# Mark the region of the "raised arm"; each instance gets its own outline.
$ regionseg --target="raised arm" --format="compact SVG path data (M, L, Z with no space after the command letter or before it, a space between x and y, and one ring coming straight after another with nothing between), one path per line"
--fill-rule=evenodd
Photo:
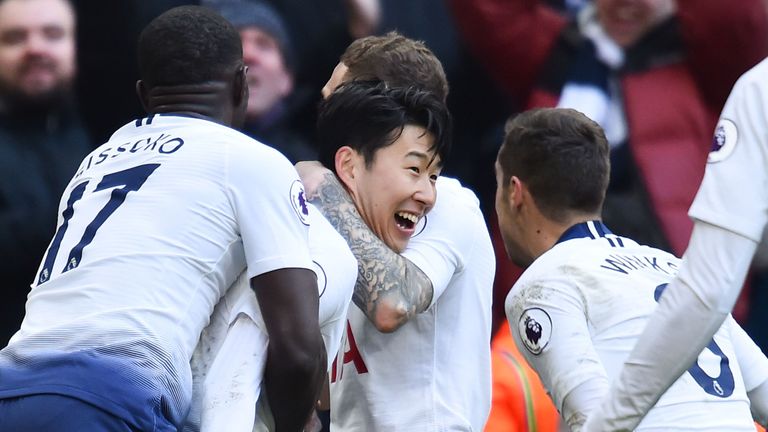
M318 299L316 278L314 273L309 269L287 268L262 274L251 279L251 285L256 294L269 337L269 342L264 379L265 389L274 418L277 432L302 431L320 392L327 365L325 348L320 335L318 320Z
M320 209L324 215L347 242L358 261L358 275L353 296L354 303L360 308L379 331L392 332L405 323L415 315L427 309L431 302L433 294L432 282L418 267L405 258L388 248L367 226L359 214L353 201L334 174L325 168L316 188L307 185L307 195L311 202ZM300 169L303 177L305 173Z

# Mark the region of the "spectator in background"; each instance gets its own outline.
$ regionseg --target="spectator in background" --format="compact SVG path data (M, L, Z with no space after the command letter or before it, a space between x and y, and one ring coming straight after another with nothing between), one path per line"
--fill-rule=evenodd
M584 7L574 19L569 19L540 0L449 0L453 13L463 35L494 77L523 108L558 106L578 109L597 121L605 130L611 145L612 172L603 217L617 234L631 237L639 242L682 255L693 227L686 213L703 175L704 166L716 120L730 88L740 74L768 54L768 22L762 0L745 0L734 3L687 0L594 0ZM518 274L511 265L499 265L494 292L506 292Z
M736 4L682 0L596 0L582 10L574 20L568 20L546 5L533 0L481 0L470 2L451 0L455 16L470 43L500 82L528 108L539 106L564 106L578 109L597 121L605 129L610 143L613 171L604 213L605 220L618 234L633 237L641 243L662 248L680 255L685 249L692 227L686 213L702 177L712 131L729 89L739 75L768 54L768 20L761 0L745 0Z
M291 40L291 47L296 59L293 69L294 88L290 97L291 107L291 127L303 137L313 137L315 132L318 95L329 74L337 63L340 55L355 38L365 36L373 32L379 19L380 10L377 0L261 0L270 4L282 18ZM202 0L203 5L213 5L234 0ZM242 2L249 0L238 0Z
M5 0L0 3L0 172L2 176L0 183L0 272L3 276L2 300L0 304L0 347L5 346L11 335L18 330L24 314L24 304L40 260L56 228L59 197L82 159L91 149L91 143L78 115L72 93L76 73L75 44L75 14L69 0Z
M294 163L303 160L313 160L317 158L316 152L300 134L293 128L292 113L295 108L291 96L294 86L294 71L296 60L289 35L282 18L276 10L265 1L227 1L213 7L239 30L243 46L243 55L245 63L249 68L247 77L250 95L246 121L242 131L252 137L279 150Z

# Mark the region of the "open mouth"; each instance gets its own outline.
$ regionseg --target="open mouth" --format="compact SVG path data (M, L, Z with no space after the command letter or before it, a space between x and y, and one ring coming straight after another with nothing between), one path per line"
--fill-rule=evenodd
M416 214L401 211L394 214L396 225L402 229L408 231L412 231L415 227L416 223L418 222L419 218Z

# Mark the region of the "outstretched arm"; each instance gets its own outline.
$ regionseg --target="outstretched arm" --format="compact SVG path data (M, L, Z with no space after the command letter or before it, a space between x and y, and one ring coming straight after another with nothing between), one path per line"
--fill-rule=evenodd
M314 165L297 166L307 189L307 198L319 209L346 241L358 261L358 275L353 296L354 303L362 310L377 329L383 332L393 332L415 315L427 309L431 302L433 294L432 282L418 267L405 258L388 248L367 226L359 214L351 198L337 178L331 171L324 168L316 187L305 179L310 169L321 169Z

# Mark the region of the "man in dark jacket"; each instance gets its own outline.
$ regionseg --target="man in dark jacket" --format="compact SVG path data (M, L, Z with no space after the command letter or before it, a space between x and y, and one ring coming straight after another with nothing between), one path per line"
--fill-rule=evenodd
M316 152L298 132L291 123L294 106L293 101L295 57L287 29L282 18L276 10L266 2L258 1L241 1L212 6L239 30L243 46L243 58L249 69L247 77L250 95L246 122L242 131L252 137L277 149L293 162L316 159Z
M5 346L8 340L18 329L23 316L26 296L41 258L56 229L59 197L82 159L92 147L74 108L71 92L75 73L75 15L68 0L5 0L0 3L0 176L0 273L4 277L0 295L0 347Z

